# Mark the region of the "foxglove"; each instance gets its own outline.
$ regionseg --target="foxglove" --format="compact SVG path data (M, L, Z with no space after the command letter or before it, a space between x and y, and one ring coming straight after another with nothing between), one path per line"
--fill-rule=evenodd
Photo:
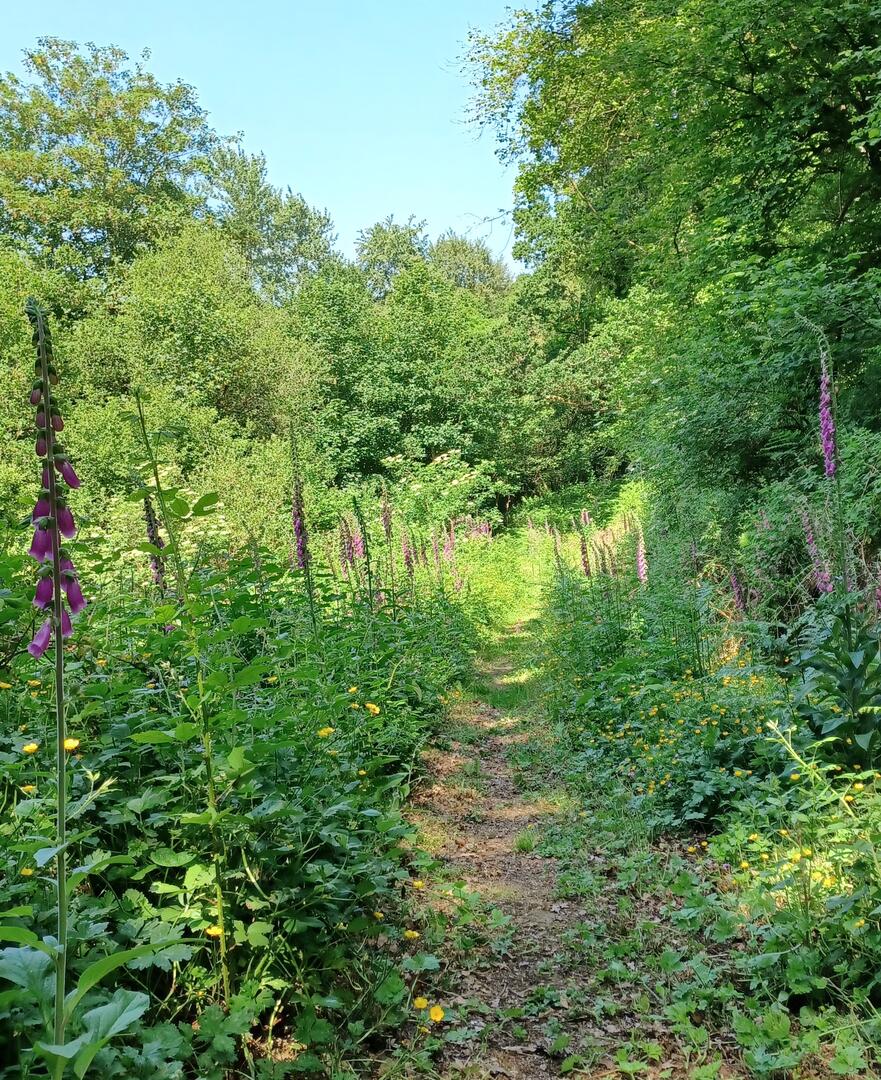
M41 460L41 489L31 515L35 530L28 554L40 564L40 573L34 596L34 606L43 611L51 606L51 615L42 624L27 649L33 657L40 658L46 652L54 633L65 639L72 633L70 614L78 614L86 606L73 563L61 543L61 537L72 539L76 533L76 524L66 499L66 488L78 488L81 482L57 436L64 426L60 413L54 402L52 388L59 383L52 352L51 334L39 305L31 299L26 306L26 313L33 329L33 341L38 354L35 366L35 380L27 401L36 408L35 425L37 430L36 451Z
M836 436L832 400L832 383L825 352L821 356L821 370L819 404L819 423L825 475L829 478L834 477L837 465L836 442Z

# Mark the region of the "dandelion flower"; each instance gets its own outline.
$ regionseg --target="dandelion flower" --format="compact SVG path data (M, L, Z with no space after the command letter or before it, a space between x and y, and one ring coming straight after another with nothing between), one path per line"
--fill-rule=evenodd
M334 733L335 729L331 726L326 726L319 729L317 733L318 737L323 739L328 737Z
M429 1003L426 997L420 996L414 999L413 1004L415 1008L422 1010L427 1008Z
M358 687L354 685L348 688L348 693L350 694L354 694L358 693Z
M369 712L373 716L379 715L380 711L380 707L374 703L370 702L366 702L364 706L365 710Z
M31 742L26 744L22 748L22 752L26 754L32 754L36 753L39 749L39 744L35 742Z
M425 885L424 881L420 879L416 879L411 882L412 887L415 889L424 889Z
M431 1007L429 1014L430 1020L435 1023L440 1023L445 1018L445 1013L442 1007L437 1005Z
M64 749L71 752L77 749L80 745L80 740L76 738L69 737L64 740Z
M406 929L403 934L404 938L410 940L417 940L421 937L420 933L414 930L410 929Z

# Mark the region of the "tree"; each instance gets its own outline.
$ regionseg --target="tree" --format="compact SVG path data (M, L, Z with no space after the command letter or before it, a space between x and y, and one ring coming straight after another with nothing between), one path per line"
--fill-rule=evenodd
M89 45L82 49L73 43L45 37L25 56L30 82L10 73L0 77L0 232L44 264L84 277L106 272L113 265L129 261L190 218L198 202L195 187L209 153L218 143L192 88L181 82L163 85L139 63L131 68L126 54L117 48Z
M490 294L502 294L511 282L510 274L502 261L494 257L483 240L473 240L457 235L453 230L449 230L436 239L428 249L428 260L456 286Z
M224 231L246 258L262 291L277 303L289 296L304 273L315 272L332 256L335 239L332 222L327 212L310 207L301 195L275 187L268 181L265 155L248 155L238 147L220 146L212 156L210 166L209 196L212 212L220 222Z
M375 298L382 299L389 293L396 275L415 260L426 259L428 252L428 239L424 231L426 222L417 220L411 215L404 225L396 224L391 214L383 221L359 233L356 243L356 263L364 273Z

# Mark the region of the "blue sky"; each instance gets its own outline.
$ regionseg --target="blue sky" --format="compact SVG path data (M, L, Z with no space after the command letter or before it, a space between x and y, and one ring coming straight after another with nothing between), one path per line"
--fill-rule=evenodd
M509 7L501 0L264 0L118 0L42 0L38 5L8 5L0 38L0 69L21 71L21 55L40 35L118 45L134 56L149 47L149 68L165 82L179 77L195 86L215 128L223 134L243 133L246 149L265 152L273 181L303 193L307 200L331 211L344 253L351 254L357 231L390 214L403 221L411 213L426 220L433 235L448 227L485 238L495 253L509 257L511 229L508 217L488 225L484 220L510 210L513 174L496 159L494 140L464 122L470 88L459 63L470 27L490 28L505 20Z

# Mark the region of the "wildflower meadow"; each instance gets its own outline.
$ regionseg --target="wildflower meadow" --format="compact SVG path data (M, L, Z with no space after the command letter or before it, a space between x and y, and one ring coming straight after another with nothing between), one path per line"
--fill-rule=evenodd
M260 72L247 80L223 68L238 109L251 101L340 198L389 197L388 216L355 234L278 177L207 90L159 76L176 54L131 58L120 46L33 36L0 88L0 1080L280 1080L285 1077L808 1079L881 1076L881 161L878 12L865 1L549 2L497 16L415 5L404 23L379 4L334 22L325 10L194 13L243 57L259 29ZM468 94L467 116L508 169L502 216L472 222L481 186L457 161L430 94L442 36L462 16L455 63L442 73ZM400 203L399 181L413 198L461 200L462 232L430 226ZM357 79L360 112L297 80L318 57L323 72Z

